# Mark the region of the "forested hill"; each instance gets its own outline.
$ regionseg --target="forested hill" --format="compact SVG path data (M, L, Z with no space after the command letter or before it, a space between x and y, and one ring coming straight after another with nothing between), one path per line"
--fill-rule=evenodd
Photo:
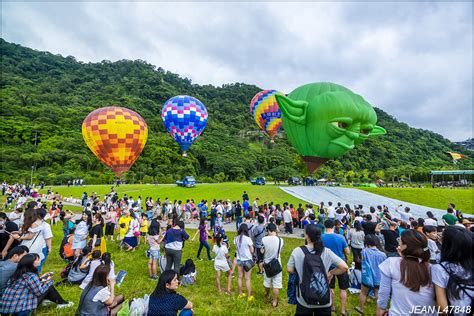
M66 57L38 51L1 40L1 123L0 127L1 147L1 180L28 182L34 165L34 181L43 180L49 183L64 183L67 179L84 178L87 183L109 183L115 176L89 150L82 139L81 124L88 113L97 108L112 105L119 105L136 111L145 119L149 127L149 139L141 156L125 176L129 182L170 182L185 175L195 175L202 181L244 180L257 175L282 178L292 175L308 174L306 169L282 131L273 146L269 145L268 138L259 132L249 113L249 101L261 88L243 83L226 84L220 87L193 84L190 80L140 60L103 61L99 63L83 63L70 56ZM387 135L369 141L339 159L330 162L320 170L318 175L341 180L364 181L375 177L409 176L413 179L422 179L430 169L453 168L467 168L473 155L439 135L429 131L411 128L378 109L379 124L387 129ZM186 158L181 157L179 147L165 131L160 115L163 103L170 97L182 94L195 96L205 104L209 113L207 128L190 150ZM463 152L471 156L454 166L445 151Z

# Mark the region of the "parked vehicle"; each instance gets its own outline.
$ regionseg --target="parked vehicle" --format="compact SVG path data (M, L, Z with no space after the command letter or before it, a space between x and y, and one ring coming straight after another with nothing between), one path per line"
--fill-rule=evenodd
M255 178L250 180L251 184L254 185L265 185L266 183L266 181L264 177L257 177Z
M184 179L180 181L176 181L176 183L178 186L187 187L195 187L196 183L196 181L194 177L192 176L187 176L183 178Z
M290 177L288 180L288 184L291 185L302 185L302 182L300 178L298 177Z

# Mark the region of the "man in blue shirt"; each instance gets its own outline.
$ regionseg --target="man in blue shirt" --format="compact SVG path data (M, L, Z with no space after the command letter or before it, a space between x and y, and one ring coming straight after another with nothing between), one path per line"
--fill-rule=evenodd
M331 219L327 219L324 224L325 228L325 233L321 236L325 247L330 249L339 257L346 262L346 256L350 254L350 251L346 240L344 236L339 234L334 233L334 229L335 221ZM341 315L346 315L347 294L347 290L350 284L349 279L348 273L346 271L345 274L337 275L339 290L340 288ZM335 309L334 298L335 278L333 277L330 281L331 294L333 298L332 300L333 304L332 308ZM333 269L334 267L329 268Z
M246 216L248 214L249 210L248 211L249 207L249 203L248 200L244 200L242 204L242 207L244 212L244 216Z

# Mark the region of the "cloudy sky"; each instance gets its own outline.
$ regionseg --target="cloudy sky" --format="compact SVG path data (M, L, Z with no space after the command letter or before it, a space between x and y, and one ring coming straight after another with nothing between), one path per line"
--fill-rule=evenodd
M243 82L287 92L307 82L328 81L344 85L363 96L372 104L414 127L432 130L454 141L463 140L473 136L473 2L398 3L378 2L360 3L354 2L318 3L224 3L78 2L74 3L2 2L1 36L6 40L36 49L64 55L71 55L82 61L141 59L191 79L194 83L219 85L235 82Z

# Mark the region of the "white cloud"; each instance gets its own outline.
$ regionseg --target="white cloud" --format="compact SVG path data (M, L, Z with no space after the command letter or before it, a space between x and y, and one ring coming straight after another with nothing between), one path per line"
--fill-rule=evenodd
M363 96L370 102L412 126L433 130L453 140L461 140L472 136L472 3L429 3L268 3L201 3L101 2L64 3L2 2L2 37L7 40L40 50L75 56L78 60L91 61L130 59L141 59L191 79L196 83L219 85L232 82L244 82L266 88L273 88L288 92L302 84L317 81L331 81L345 85Z

